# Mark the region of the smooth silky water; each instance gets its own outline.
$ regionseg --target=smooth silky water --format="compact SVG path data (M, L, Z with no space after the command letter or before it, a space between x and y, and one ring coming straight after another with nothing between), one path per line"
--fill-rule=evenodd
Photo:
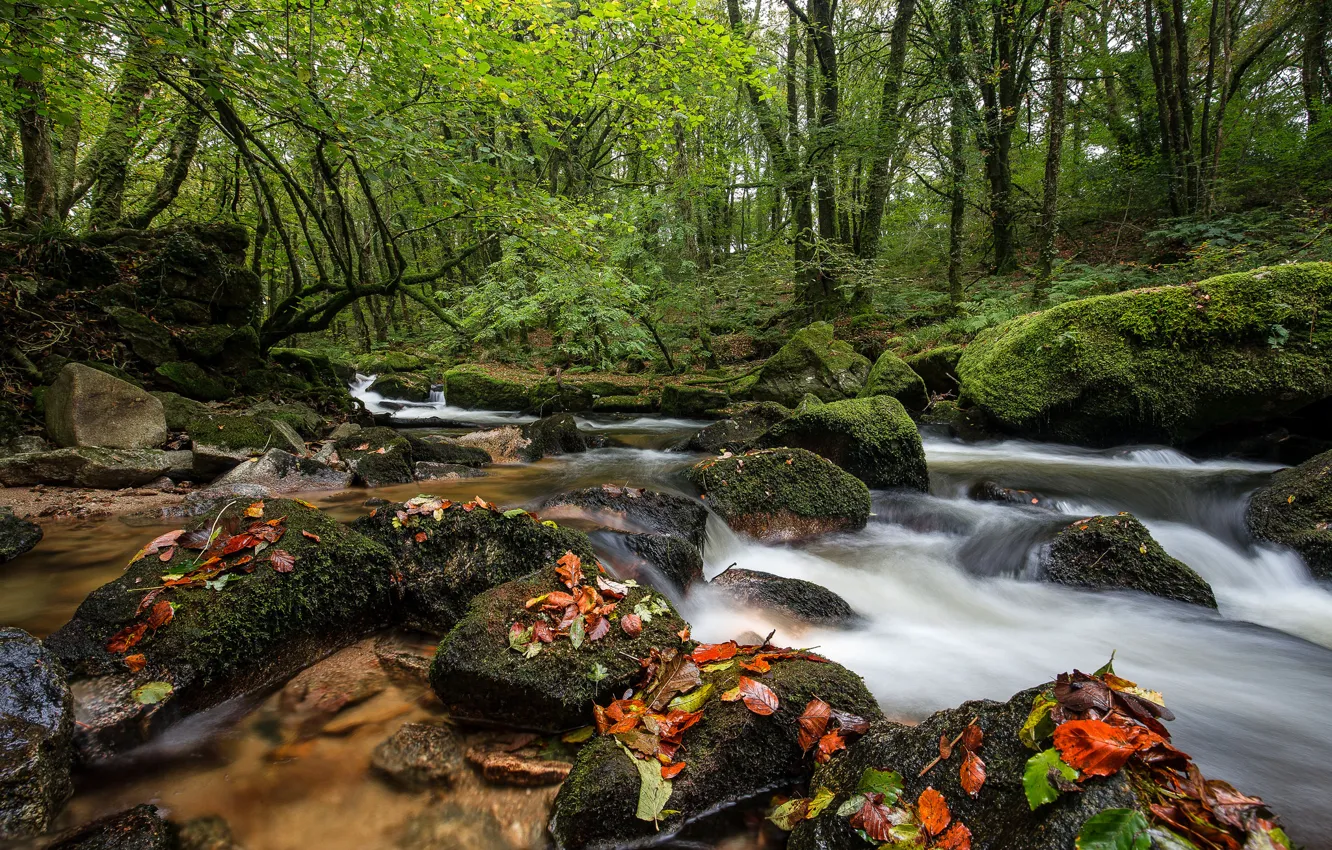
M854 630L795 629L716 600L706 587L697 588L681 606L700 640L718 640L777 627L780 642L813 647L862 674L888 715L908 721L973 698L1001 699L1071 668L1095 669L1115 651L1117 672L1164 693L1179 719L1171 725L1177 745L1194 756L1204 772L1265 798L1282 816L1293 838L1309 848L1332 848L1332 592L1312 581L1298 557L1246 543L1241 516L1248 492L1265 482L1275 467L1227 460L1197 461L1160 447L1094 451L1016 442L970 445L927 438L931 494L874 493L874 517L863 532L831 536L801 547L761 545L735 535L713 517L705 558L709 577L731 564L816 581L844 596L866 621ZM368 773L370 751L401 722L432 716L429 699L420 693L392 690L399 712L341 737L321 737L298 752L276 750L267 730L274 710L272 697L231 714L197 720L139 758L85 779L62 824L148 800L182 818L215 813L227 818L250 850L392 847L406 819L447 801L494 812L517 847L541 840L539 817L551 791L489 788L475 778L452 791L410 794L394 791ZM553 493L606 483L690 492L682 471L698 457L677 450L698 422L604 417L579 421L620 445L536 463L494 466L484 478L428 482L372 491L306 494L341 520L362 515L367 497L401 499L423 492L460 500L480 496L506 506L533 505ZM1033 581L1037 551L1060 526L1079 516L1122 510L1138 515L1167 550L1196 569L1216 590L1220 613L1140 595L1084 592ZM172 524L109 519L50 523L38 549L0 569L0 620L45 635L67 619L85 593L118 573L143 541ZM1033 491L1056 510L969 501L965 493L980 480ZM754 833L691 846L758 847Z

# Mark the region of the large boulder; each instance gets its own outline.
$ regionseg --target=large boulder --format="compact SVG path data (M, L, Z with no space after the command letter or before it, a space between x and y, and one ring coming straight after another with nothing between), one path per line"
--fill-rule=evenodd
M726 393L702 387L672 384L667 384L662 389L660 401L660 411L665 416L691 417L696 416L708 416L711 412L729 405L729 398Z
M270 401L263 401L251 406L247 413L287 424L305 440L316 440L321 437L327 424L325 417L317 412L308 405L301 402L289 402L277 403Z
M902 403L907 409L917 412L923 411L929 404L929 395L925 383L919 374L892 351L884 351L875 362L869 373L864 386L859 393L859 397L890 396Z
M49 436L58 446L101 446L126 449L153 448L161 446L167 439L167 425L162 403L142 389L96 369L71 362L63 368L53 385L47 390L44 401L46 425Z
M553 563L525 577L499 586L475 598L460 621L442 640L431 667L431 686L453 717L546 732L556 732L590 724L594 699L623 692L641 677L640 658L648 657L650 648L680 646L679 634L687 625L655 589L646 585L625 588L624 598L595 596L597 606L610 605L615 609L602 615L578 613L578 604L569 615L562 606L548 610L540 601L527 608L528 601L568 592ZM584 561L582 589L598 593L595 560ZM624 619L638 609L642 629L631 635L624 627ZM575 638L566 626L560 630L561 618L575 622L584 633ZM534 633L540 623L551 640L543 641ZM605 628L598 636L594 619Z
M726 451L741 452L753 448L757 440L773 426L791 416L792 410L773 402L758 402L740 406L726 418L713 423L702 429L690 439L686 448L718 455Z
M165 416L167 428L171 431L186 431L195 420L206 419L214 414L214 410L204 403L189 399L177 393L166 391L156 391L151 394L161 403Z
M783 577L763 572L731 567L708 583L708 587L718 591L728 600L739 606L763 610L793 623L834 628L850 628L860 624L862 620L842 597L814 582Z
M0 459L0 484L11 487L43 484L108 489L117 489L140 486L161 477L170 469L171 464L166 452L154 449L114 449L95 447L76 447L42 452L24 453Z
M1332 329L1317 319L1332 310L1332 264L1311 263L1273 267L1217 277L1195 284L1152 288L1076 300L1011 320L978 336L958 363L963 399L981 410L1000 429L1022 436L1091 445L1155 442L1178 444L1225 428L1290 414L1332 395Z
M185 361L172 361L159 366L154 370L157 377L173 390L186 397L202 401L224 401L233 394L233 387L225 381L208 373L196 363Z
M16 517L9 508L0 508L0 565L29 551L39 543L43 536L43 530L41 526L27 520Z
M448 370L444 376L446 398L450 405L465 408L493 410L524 410L529 407L532 391L542 376L489 366L471 365L460 365Z
M483 467L491 462L489 454L482 449L460 445L454 440L441 437L420 438L409 434L404 434L411 447L414 461L472 467Z
M34 836L45 832L73 791L71 777L73 721L72 700L60 661L38 641L21 629L0 627L0 841Z
M580 431L573 416L567 413L562 413L540 419L522 426L522 434L527 443L521 453L523 459L533 462L547 456L582 452L596 445L597 441Z
M1332 579L1332 452L1325 452L1295 467L1276 472L1269 486L1260 489L1252 495L1246 513L1247 526L1254 538L1290 547L1300 554L1313 575L1322 580Z
M387 549L296 500L273 500L252 505L235 500L215 507L188 523L180 544L170 539L153 541L121 576L89 594L69 622L47 639L47 646L61 658L73 680L78 728L76 741L83 759L94 760L140 743L178 718L283 680L315 659L390 621L392 560ZM205 552L188 547L207 543L210 529L221 530L214 544ZM163 576L182 576L176 585L167 587Z
M107 309L108 314L118 327L120 333L135 356L154 367L176 359L176 349L168 328L148 318L137 311L123 306L112 306Z
M854 397L861 390L872 367L868 359L856 353L849 343L833 340L834 330L830 323L816 322L798 332L775 354L765 363L750 393L755 400L772 401L794 408L808 392L826 402Z
M498 585L554 563L565 551L573 551L590 562L596 560L590 543L583 534L548 523L540 523L524 511L501 512L492 505L462 504L422 496L401 504L384 506L354 522L352 528L388 548L400 578L399 618L405 626L434 634L444 634L461 619L474 596Z
M100 818L64 833L47 846L46 850L182 850L178 826L163 818L155 806L145 804Z
M385 398L411 402L428 402L431 390L431 381L423 375L407 373L391 373L377 378L368 389Z
M274 448L302 455L306 449L304 442L291 426L282 421L263 416L242 414L234 415L211 413L205 416L191 420L184 429L192 442L194 474L202 478L211 477L231 469L245 460Z
M325 464L310 459L299 457L279 449L271 449L260 456L239 464L212 483L211 487L229 487L240 484L255 484L266 488L270 492L279 494L314 491L346 489L352 485L352 473L337 470Z
M960 345L944 345L903 358L906 365L921 377L928 392L934 394L956 394L961 384L957 376L957 364L966 349Z
M701 490L712 509L736 530L761 539L796 540L828 532L858 530L866 525L870 508L869 491L863 482L819 455L800 448L780 448L750 452L740 456L704 460L690 469L688 478Z
M1109 590L1126 589L1213 608L1217 607L1211 587L1190 567L1166 553L1140 522L1130 514L1122 513L1116 516L1095 516L1075 521L1062 529L1041 553L1041 566L1045 580L1070 586Z
M354 473L357 483L370 487L379 487L407 483L414 480L414 457L411 443L402 435L390 428L382 427L370 427L338 440L335 444L338 454L349 466Z
M589 536L604 558L611 573L618 578L629 578L670 591L675 598L682 598L691 586L703 579L703 558L699 548L682 538L666 534L627 532L603 529L590 532Z
M828 403L791 417L776 425L761 439L761 444L770 447L785 446L810 450L830 460L859 478L872 488L905 488L924 492L928 490L929 482L922 442L915 424L897 399L889 395Z
M690 823L713 812L808 777L814 762L801 745L798 719L809 702L817 696L835 709L868 720L880 719L882 713L859 677L837 664L794 657L771 661L769 672L762 674L739 667L760 647L748 647L729 662L702 667L703 688L711 689L695 710L703 711L700 721L683 732L678 757L686 766L667 786L668 794L659 821L637 818L641 769L658 767L654 760L645 764L630 756L616 735L600 735L583 747L555 802L550 829L559 850L577 850L644 846L667 839ZM740 676L749 677L771 690L778 702L775 712L758 715L742 701L727 701L720 698L737 684Z
M656 533L677 537L700 549L706 537L707 510L695 501L678 495L609 484L560 494L546 499L539 508L543 516L559 519L578 518L590 520L602 526L623 531Z

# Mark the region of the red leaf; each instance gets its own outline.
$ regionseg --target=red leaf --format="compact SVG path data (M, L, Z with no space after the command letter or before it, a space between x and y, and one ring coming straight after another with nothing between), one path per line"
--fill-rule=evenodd
M656 725L656 733L663 739L678 739L682 733L700 721L703 716L703 711L687 712L677 709L669 712L665 715L654 714L650 716Z
M944 796L931 786L922 791L917 802L917 813L923 826L930 835L940 835L947 827L951 820L951 814Z
M970 830L960 822L955 822L937 841L933 846L938 850L971 850L971 842L972 836Z
M732 659L737 651L737 645L734 640L719 644L701 644L694 649L691 656L695 662L701 664Z
M571 551L566 551L557 561L556 571L566 586L571 590L581 584L583 577L581 567L581 559Z
M221 553L224 556L233 554L247 548L251 548L261 541L250 533L246 532L230 537L224 544Z
M158 587L146 593L136 609L136 617L151 607L157 598L165 591L165 587Z
M365 442L358 446L353 449L353 451L365 451L369 449L369 443Z
M174 608L170 602L164 600L156 603L151 610L147 620L148 626L154 630L162 627L170 623L174 616Z
M277 549L270 553L269 560L275 571L282 573L289 573L294 569L295 557L285 550Z
M824 735L819 739L816 760L820 763L827 763L835 753L846 748L847 740L843 731L839 730Z
M145 622L137 622L126 627L117 633L108 641L106 648L110 653L122 654L139 642L147 631L149 625Z
M891 840L890 831L893 825L891 817L891 810L874 799L883 795L866 795L865 803L848 821L853 828L861 829L875 841L887 841Z
M971 724L964 729L960 742L963 749L969 752L977 752L982 745L984 736L981 728L977 725Z
M1062 759L1069 765L1090 776L1109 776L1119 771L1127 761L1139 748L1144 731L1139 727L1117 727L1100 720L1069 720L1055 728L1054 743Z
M544 621L539 620L534 625L534 638L545 644L553 643L554 635L548 624Z
M967 751L959 771L959 776L962 787L971 797L976 798L986 779L985 763L973 752Z
M798 720L799 729L798 740L802 750L806 752L824 735L831 715L831 706L815 696L807 705Z
M609 633L610 627L609 619L598 615L589 615L595 618L594 623L586 628L586 636L589 641L596 641L602 639Z
M428 535L423 531L418 531L414 536L415 542L419 544L424 542L428 539Z
M317 543L321 542L320 536L307 530L302 530L302 535L307 538Z
M626 614L620 621L621 627L625 634L631 637L637 637L642 631L642 622L640 617L635 614Z
M746 707L752 712L759 715L766 716L773 714L779 708L779 701L777 695L765 684L748 677L740 676L738 683L738 689Z
M124 660L127 667L131 672L138 672L142 670L146 664L146 657L142 654L127 655Z
M149 543L136 553L130 563L134 563L150 554L155 554L163 548L174 545L184 532L183 528L162 534Z
M663 779L671 779L678 775L685 767L685 762L683 761L661 766L661 775Z
M173 546L162 551L162 552L159 556L159 561L164 562L169 562L174 556L177 549Z

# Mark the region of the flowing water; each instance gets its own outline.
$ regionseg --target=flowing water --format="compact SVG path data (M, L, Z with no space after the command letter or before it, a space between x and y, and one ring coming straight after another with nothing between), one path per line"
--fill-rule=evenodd
M1095 669L1115 651L1117 673L1164 692L1179 719L1171 725L1177 745L1194 756L1203 771L1265 798L1283 817L1293 838L1310 848L1332 848L1332 595L1289 553L1248 544L1241 525L1246 494L1266 481L1274 467L1227 460L1198 461L1160 447L1094 451L1017 442L970 445L930 438L925 441L932 482L930 495L875 492L873 519L863 532L831 536L801 547L762 545L735 535L713 518L705 555L709 577L731 564L815 581L844 596L866 619L852 631L794 629L715 599L704 585L682 603L699 640L719 640L778 627L778 642L813 647L861 673L889 715L908 720L978 697L1001 699L1071 668ZM431 805L430 796L391 793L366 771L370 749L404 719L426 712L419 694L403 693L398 716L277 763L261 733L264 704L239 723L196 735L197 753L156 767L138 763L121 778L85 781L68 817L89 815L150 799L187 816L212 812L227 816L250 849L390 846L403 820ZM308 496L340 519L360 515L367 495L400 500L422 491L457 499L478 495L504 505L531 504L552 493L609 482L688 493L682 470L698 458L675 450L701 422L605 417L579 422L612 438L610 448L528 464L496 466L483 478ZM1133 511L1169 552L1189 564L1214 586L1219 613L1136 594L1094 593L1040 583L1032 576L1039 547L1062 525L1079 515ZM50 525L39 549L0 569L0 619L44 635L66 619L84 593L116 573L142 541L158 529L105 521ZM546 793L472 788L450 793L497 813L515 839L529 840ZM982 480L1034 491L1041 507L970 501L967 490ZM436 400L404 419L453 419L459 413ZM513 416L472 412L474 422L517 421Z

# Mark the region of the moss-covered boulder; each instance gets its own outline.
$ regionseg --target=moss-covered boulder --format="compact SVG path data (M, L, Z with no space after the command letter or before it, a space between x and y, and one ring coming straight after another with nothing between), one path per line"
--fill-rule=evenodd
M659 409L661 400L659 395L643 394L645 395L613 395L597 397L592 400L591 408L594 412L615 413L634 413L649 414L655 412Z
M353 523L353 529L385 546L392 554L400 582L399 618L406 626L437 635L447 632L462 617L470 601L480 593L554 563L565 551L572 551L593 564L596 558L590 543L582 533L539 522L523 511L504 513L493 507L469 507L422 496L403 504L385 506Z
M724 407L730 403L728 395L724 392L703 387L669 384L662 388L660 407L661 413L666 416L691 417L708 415L713 411Z
M810 700L816 696L840 711L876 721L882 714L859 676L834 663L789 659L772 662L770 671L763 675L741 669L739 664L701 675L712 692L702 705L702 719L683 733L680 757L687 766L673 779L660 823L636 818L640 780L638 767L614 736L597 736L580 751L573 769L556 798L550 829L559 850L642 846L665 840L690 823L717 810L805 778L812 771L813 761L800 747L798 718ZM736 686L740 675L751 677L769 687L779 700L776 712L766 716L755 714L741 701L722 701L719 696Z
M900 402L891 396L874 397L833 402L793 416L774 426L761 440L761 444L770 447L783 446L806 449L829 459L873 488L903 488L927 492L929 481L921 439L914 423Z
M539 416L559 412L578 412L592 409L595 396L588 388L559 377L551 377L539 381L532 387L528 400L528 408Z
M31 837L46 831L74 790L71 779L73 719L72 699L60 662L37 639L17 628L0 627L0 841Z
M963 397L1003 430L1023 436L1092 445L1150 442L1182 443L1225 427L1283 416L1332 395L1332 328L1318 319L1332 311L1332 264L1311 263L1274 267L1217 277L1195 284L1144 289L1078 300L1014 319L979 335L957 364Z
M813 394L825 402L855 397L864 385L871 367L868 359L856 353L849 343L834 340L834 326L825 322L816 322L798 332L764 364L757 381L750 390L750 396L755 400L776 402L789 407L795 407L806 394Z
M173 361L158 366L154 373L171 389L186 397L202 401L222 401L228 399L233 393L233 387L223 380L207 373L195 362Z
M284 422L257 415L211 413L189 421L184 429L192 444L194 476L205 479L226 472L249 458L260 455L274 448L299 455L304 454L306 447L299 434Z
M960 345L944 345L903 358L905 363L923 379L927 391L934 394L957 393L961 385L956 372L958 363L966 348Z
M322 436L327 424L326 418L308 405L301 402L287 402L277 403L270 401L263 401L248 407L248 413L287 424L305 440L317 440Z
M71 620L45 641L70 673L76 703L76 743L83 758L90 761L136 745L177 719L280 681L325 653L391 621L391 558L387 549L300 502L273 499L263 504L261 517L246 517L246 502L219 503L185 526L206 540L210 529L221 529L228 549L238 544L230 530L243 536L252 524L281 519L282 537L259 551L245 545L206 568L200 550L160 545L163 553L174 552L165 562L153 551L129 565L124 574L88 595ZM163 575L196 575L192 584L163 588ZM161 604L169 602L175 613L168 615ZM285 552L292 560L285 565L279 554ZM210 575L224 565L227 571Z
M427 377L416 373L391 373L377 378L368 389L386 398L410 402L428 402L431 390L431 382Z
M617 531L609 529L599 529L588 533L590 538L601 555L609 572L618 579L631 578L641 583L657 587L675 599L682 599L692 585L703 580L703 558L699 548L682 538L662 533Z
M708 586L739 607L759 609L795 624L809 625L834 628L851 628L861 624L862 620L842 597L814 582L783 577L763 572L732 567L709 581Z
M16 517L8 507L0 507L0 565L29 551L39 543L44 535L41 525Z
M1069 586L1113 590L1133 590L1175 600L1217 608L1211 587L1190 567L1166 553L1140 522L1130 514L1122 513L1116 516L1094 516L1076 521L1065 527L1042 552L1041 561L1044 579Z
M1283 470L1275 474L1270 485L1254 492L1246 511L1246 521L1251 534L1257 539L1290 547L1300 554L1314 576L1324 580L1332 579L1332 452L1325 452L1295 467Z
M167 439L167 422L161 402L142 389L99 370L71 362L63 368L45 396L45 421L49 436L58 446L104 446L110 448L133 449L160 447Z
M924 380L908 364L891 351L884 351L878 358L871 369L864 385L859 392L858 397L887 396L895 398L908 409L917 412L923 411L929 403L929 396Z
M737 452L745 451L753 447L758 439L772 427L792 415L792 410L773 402L758 402L735 406L737 409L726 418L710 424L691 438L687 448L693 450L719 454L726 451Z
M680 646L678 634L687 626L664 597L647 584L626 589L628 594L614 603L616 609L600 620L608 629L596 641L585 635L576 647L568 635L555 635L549 643L530 635L520 644L538 649L519 650L510 634L516 624L520 632L542 621L552 633L557 632L562 612L542 612L540 603L526 609L527 601L555 592L567 592L552 563L528 576L501 585L474 598L463 617L441 642L431 667L431 687L453 717L538 731L555 732L587 725L592 721L592 704L599 697L607 700L634 684L643 672L638 659L649 656L650 647ZM622 617L640 607L651 612L637 635L630 635L621 625ZM595 560L584 561L586 586L595 587Z
M697 548L702 548L706 535L707 510L696 501L674 494L608 484L564 493L546 499L539 508L541 515L563 521L567 519L582 519L610 528L624 531L662 534L678 538Z
M817 454L800 448L779 448L749 452L741 456L706 460L689 469L689 479L701 490L709 506L734 529L760 539L797 540L827 532L857 530L865 526L870 510L869 491L863 482Z
M0 459L0 484L11 487L47 484L104 489L118 489L143 485L165 474L172 467L167 452L154 449L111 449L96 447L79 447L18 454Z
M939 400L934 402L919 420L922 430L942 432L949 436L966 441L976 441L993 438L995 434L989 427L983 412L973 408L963 408L954 400Z
M356 482L368 487L379 487L407 483L414 480L414 458L411 442L392 428L380 427L370 427L335 442L337 453L349 466L354 473Z
M45 850L184 850L177 825L163 818L155 806L144 804L130 809L102 817L63 833Z
M448 370L444 376L446 398L450 405L473 409L498 410L524 410L528 408L533 388L539 381L541 376L534 374L512 374L506 369L502 376L499 369L471 364L458 366Z
M162 404L168 430L173 432L186 431L194 420L205 419L214 414L214 410L207 405L185 397L177 393L166 391L156 391L151 394Z
M599 441L581 431L572 415L564 413L546 417L522 426L522 438L527 441L520 454L523 459L533 462L548 456L583 452L595 446Z
M314 384L344 388L355 377L355 371L351 364L340 360L335 360L327 355L300 348L274 348L269 351L269 357L287 372Z
M411 447L414 461L477 467L488 465L491 461L487 452L476 447L464 446L451 439L440 437L417 437L411 434L404 434Z
M134 355L149 365L155 367L177 359L176 348L168 328L152 320L135 310L121 306L108 307L107 313L119 328L120 334L126 341Z

